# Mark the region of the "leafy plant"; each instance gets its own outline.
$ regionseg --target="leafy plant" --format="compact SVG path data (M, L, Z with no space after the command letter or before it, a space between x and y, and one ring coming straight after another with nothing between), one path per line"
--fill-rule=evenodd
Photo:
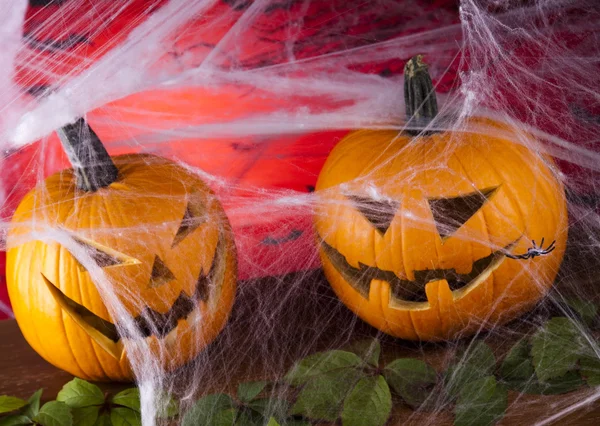
M439 372L422 360L411 358L400 358L387 363L381 363L381 347L378 339L366 339L341 348L313 354L296 362L282 379L274 382L258 381L240 383L234 396L222 393L208 395L199 399L177 419L184 426L203 424L218 426L308 426L318 421L341 422L342 426L372 425L383 426L388 422L393 411L393 401L421 410L439 407L440 403L453 409L455 426L491 426L502 418L507 408L508 390L543 395L570 392L584 386L600 386L600 358L596 352L597 344L581 328L597 322L598 311L588 303L570 301L568 306L581 317L581 323L565 317L554 317L542 324L533 334L519 339L499 363L489 345L479 341L458 349L447 370ZM94 384L76 378L63 386L56 399L41 405L42 389L35 392L27 401L11 396L0 396L0 426L40 425L45 426L135 426L141 424L140 396L137 388L127 389L112 396L106 395ZM166 408L164 416L170 418L178 415L177 405L167 394L161 394L156 397Z
M594 351L593 342L584 339L584 335L577 327L576 323L565 317L554 317L543 324L531 337L522 339L514 345L504 360L500 368L500 375L509 387L524 393L543 394L559 394L572 391L582 386L586 383L591 386L600 385L600 361Z
M437 376L430 367L418 360L398 360L385 367L380 364L380 343L373 338L352 344L343 350L336 350L314 354L296 363L284 378L285 383L299 389L296 400L291 409L291 414L299 415L312 420L334 421L340 418L344 426L362 425L368 419L370 425L376 426L383 425L388 421L392 410L392 399L391 388L402 397L404 396L410 405L419 405L427 387L437 382ZM412 384L423 392L408 396L408 390Z
M438 381L437 373L431 366L424 362L416 359L405 358L393 361L384 368L383 374L391 388L410 406L415 409L420 407L430 396L431 392Z
M260 397L268 384L264 381L241 383L238 387L235 398L224 393L207 395L199 399L183 417L181 422L182 426L195 426L199 424L208 424L216 426L310 426L309 422L300 419L296 419L288 415L290 406L288 400L275 397Z
M101 390L96 385L80 379L76 378L65 384L57 396L56 401L49 401L40 407L41 389L35 392L26 402L13 397L0 397L0 413L6 413L10 411L9 415L0 418L0 426L40 425L45 426L132 426L141 425L141 417L139 392L137 388L127 389L112 396L103 394ZM3 399L7 402L2 403Z

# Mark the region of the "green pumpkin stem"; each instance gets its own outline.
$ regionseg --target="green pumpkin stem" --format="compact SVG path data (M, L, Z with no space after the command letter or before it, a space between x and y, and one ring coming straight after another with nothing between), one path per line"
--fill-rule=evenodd
M428 72L428 67L422 60L422 55L417 55L409 60L406 64L404 70L404 91L406 111L407 118L412 125L421 128L426 128L436 116L438 112L438 108L436 96L432 81Z
M117 180L118 174L118 170L99 138L82 117L74 122L66 125L56 131L60 139L68 157L74 169L77 181L78 188L87 191L95 191L103 187L106 187Z

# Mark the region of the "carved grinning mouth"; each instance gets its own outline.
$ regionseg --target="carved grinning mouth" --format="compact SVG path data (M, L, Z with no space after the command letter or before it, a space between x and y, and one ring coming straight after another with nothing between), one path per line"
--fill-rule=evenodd
M218 299L218 295L214 290L218 290L223 282L225 273L226 259L225 240L220 235L210 269L207 275L201 270L194 292L190 297L183 290L167 313L160 313L147 306L143 309L141 314L132 319L142 339L154 335L162 339L176 328L179 320L184 319L190 319L199 309L199 301L208 302L209 298ZM103 319L92 312L84 306L76 302L67 296L42 273L42 277L55 300L61 307L79 325L102 347L115 358L120 359L124 352L120 334L117 325ZM126 339L133 336L123 335Z
M373 279L385 281L389 284L391 293L390 302L390 307L400 307L407 304L419 308L428 308L425 286L430 282L445 279L455 298L462 296L488 278L504 261L508 252L519 240L514 241L502 249L493 252L489 255L473 262L471 272L464 274L457 273L455 269L442 269L420 270L414 271L415 280L409 280L398 277L394 272L382 270L376 267L368 266L359 262L359 268L354 267L348 263L344 255L323 240L321 244L325 253L335 268L350 285L366 299L368 299L371 283Z

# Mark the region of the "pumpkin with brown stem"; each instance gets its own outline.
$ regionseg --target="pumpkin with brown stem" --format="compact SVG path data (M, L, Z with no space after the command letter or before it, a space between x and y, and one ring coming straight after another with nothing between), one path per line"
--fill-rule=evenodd
M25 196L14 214L8 235L7 276L9 294L16 319L27 341L47 361L81 378L93 380L131 380L133 376L124 339L144 339L145 356L155 356L165 370L172 370L191 360L219 334L227 319L233 303L236 284L236 255L230 225L218 200L202 180L182 167L166 159L149 155L125 155L111 158L93 131L81 119L58 132L74 167L51 176ZM122 318L112 318L95 283L101 276L108 281L122 306ZM124 323L128 318L130 327L118 327ZM132 331L130 336L122 336L124 330Z
M320 174L316 188L321 200L316 207L315 223L320 245L320 255L326 277L341 300L362 319L384 332L400 338L415 340L440 340L471 334L517 317L534 306L552 285L562 260L567 239L567 210L564 189L554 173L552 159L536 153L537 141L513 127L484 118L470 118L456 131L426 131L410 134L389 130L358 130L345 137L332 151ZM409 60L405 69L405 96L408 119L424 129L437 115L437 102L427 68L419 56Z

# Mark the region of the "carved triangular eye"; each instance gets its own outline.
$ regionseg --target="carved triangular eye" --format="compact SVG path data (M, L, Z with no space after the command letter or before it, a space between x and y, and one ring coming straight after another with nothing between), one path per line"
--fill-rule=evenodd
M163 261L156 255L154 260L149 286L153 288L159 287L176 278L173 274Z
M375 228L382 236L386 233L400 205L400 202L392 200L377 200L367 197L355 195L348 195L347 197L352 201L355 207Z
M198 193L192 193L189 200L181 223L172 243L173 248L206 221L206 208Z
M127 265L141 263L137 260L115 250L108 248L90 240L79 237L73 237L74 241L81 247L85 249L87 254L95 261L97 265L103 268L118 265ZM79 264L81 269L86 270L83 265Z
M492 187L461 196L449 198L433 198L428 200L438 233L443 240L449 237L468 221L476 212L480 210L483 206L495 192L498 187Z

